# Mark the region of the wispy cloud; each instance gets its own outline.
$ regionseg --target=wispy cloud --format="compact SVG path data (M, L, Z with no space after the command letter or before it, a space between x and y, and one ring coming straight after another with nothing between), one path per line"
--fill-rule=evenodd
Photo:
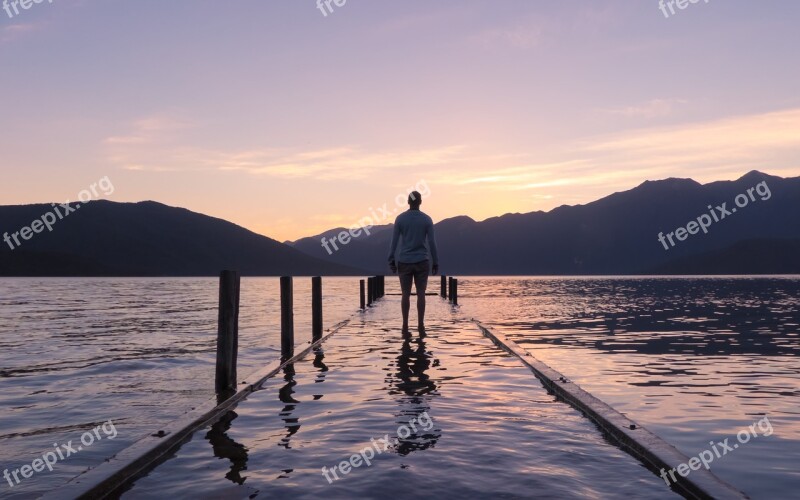
M688 102L682 99L654 99L641 104L616 108L607 108L599 110L603 113L631 118L644 118L649 119L668 116L673 114L680 106Z
M0 28L0 44L14 41L38 30L43 26L43 23L23 23L21 24L13 24L1 27ZM0 11L0 15L2 15L3 11Z
M734 117L712 121L665 127L642 129L598 139L586 144L585 149L590 152L609 155L624 154L631 160L644 165L661 166L669 164L679 168L693 166L713 166L721 162L749 165L753 162L763 162L780 154L789 154L795 161L800 160L800 108L767 113Z
M353 145L305 150L286 148L216 149L185 146L176 133L188 127L185 122L164 116L138 120L129 134L110 137L105 142L111 153L108 158L123 169L153 173L206 171L287 179L311 179L329 181L372 180L386 172L417 172L436 185L473 193L512 193L529 192L531 198L549 199L554 193L564 199L575 199L574 188L580 187L585 196L631 188L645 180L672 177L692 177L700 181L735 177L749 170L760 168L778 174L797 175L800 171L800 108L775 112L663 127L640 128L560 146L534 155L484 151L464 145L446 145L419 149L379 150Z
M584 160L569 160L561 162L550 162L544 163L526 162L521 155L514 156L507 155L503 156L472 158L469 162L472 168L465 168L465 164L457 168L442 170L431 175L431 179L438 184L450 184L460 186L478 186L482 188L511 189L517 189L527 184L542 182L549 182L553 177L554 172L562 172L588 163ZM509 167L510 162L515 162Z
M275 150L260 150L243 153L218 153L215 158L207 160L205 164L226 171L240 171L257 175L265 175L286 178L297 178L312 177L325 180L344 179L364 179L374 175L377 171L398 169L433 168L457 160L465 149L463 146L448 146L429 149L401 151L371 151L353 146L307 151Z
M502 21L481 30L469 37L469 43L485 49L508 49L531 50L552 46L565 36L592 36L606 32L614 25L620 23L620 6L593 3L579 6L568 6L558 3L553 3L547 8L530 11L509 21Z
M485 191L556 193L566 195L576 186L593 188L584 192L589 196L597 192L606 193L628 189L648 179L652 180L670 177L690 177L702 182L736 177L752 169L760 169L779 175L800 176L800 108L780 111L665 127L640 128L616 134L588 139L547 153L554 161L545 162L519 156L496 162L474 162L470 168L443 169L430 176L431 182L456 185L474 192Z
M249 149L212 149L185 145L179 132L190 127L186 122L163 115L139 120L131 125L129 133L109 137L104 140L108 160L125 170L155 172L199 171L238 172L251 175L290 179L314 178L324 180L354 180L370 178L380 171L398 169L434 169L442 165L459 162L466 150L465 146L456 145L419 149L377 151L353 145L307 150L261 147Z
M175 133L192 127L191 123L176 117L168 113L163 113L139 119L124 127L126 130L124 134L107 137L104 141L105 144L112 145L121 145L152 144L160 142L165 142L173 138Z
M509 47L519 49L532 49L538 47L542 42L544 34L543 23L536 21L532 21L527 23L504 27L499 27L488 29L478 33L471 38L471 41L482 48L505 47Z

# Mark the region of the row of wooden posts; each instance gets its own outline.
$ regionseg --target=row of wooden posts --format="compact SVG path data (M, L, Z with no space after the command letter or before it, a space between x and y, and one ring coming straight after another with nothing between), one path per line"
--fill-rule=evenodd
M458 303L458 278L449 277L442 275L441 278L441 289L440 294L442 298L449 298L449 300L452 304L457 305ZM448 292L448 284L449 286L449 295Z
M235 271L222 271L220 276L216 374L215 384L217 393L235 392L237 387L238 326L240 290L240 274ZM294 356L293 277L286 276L280 278L281 318L281 358L284 362ZM312 277L312 343L321 340L323 331L322 277ZM385 276L374 276L360 282L360 306L361 310L371 307L377 300L385 296ZM441 296L448 299L457 306L457 279L451 277L441 276Z
M367 307L371 307L376 300L385 296L385 276L374 276L364 280L365 279L360 280L360 309L364 311Z

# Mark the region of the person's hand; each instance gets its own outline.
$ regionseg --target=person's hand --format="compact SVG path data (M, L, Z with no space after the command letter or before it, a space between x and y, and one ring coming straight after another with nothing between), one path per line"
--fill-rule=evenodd
M392 272L392 273L396 274L397 272L397 266L395 261L393 260L389 262L389 266Z
M439 271L439 266L438 264L434 264L432 267L432 274L434 275L438 275Z

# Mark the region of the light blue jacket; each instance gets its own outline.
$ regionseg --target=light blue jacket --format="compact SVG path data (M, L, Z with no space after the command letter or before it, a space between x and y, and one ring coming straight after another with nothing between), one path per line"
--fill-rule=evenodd
M410 209L398 216L395 221L392 240L388 260L405 263L417 263L428 259L428 248L434 265L438 265L438 251L435 239L433 221L428 215L419 210ZM396 260L395 254L402 235L402 241ZM428 247L424 246L427 239Z

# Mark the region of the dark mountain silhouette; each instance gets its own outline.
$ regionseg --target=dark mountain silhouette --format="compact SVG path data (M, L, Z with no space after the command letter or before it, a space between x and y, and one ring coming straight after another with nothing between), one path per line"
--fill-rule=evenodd
M321 242L322 238L330 240L336 237L343 232L348 232L348 229L343 227L338 227L313 236L303 238L296 241L285 241L284 243L288 245L293 246L299 249L302 248L309 250L315 246L322 248ZM394 226L391 224L370 227L368 229L370 234L368 235L362 230L361 234L356 239L360 238L365 239L385 231L391 230ZM335 251L330 247L331 252Z
M224 269L238 270L244 275L361 275L364 271L313 258L277 241L257 234L226 221L154 202L118 203L107 201L88 202L55 224L52 232L42 231L12 251L6 242L0 241L0 276L214 276ZM0 207L0 232L14 233L54 209L48 204Z
M740 274L740 269L747 269L749 274L800 274L800 240L765 239L742 241L722 250L705 253L700 255L681 258L651 270L653 274L665 274L682 275L704 274L725 275Z
M799 255L793 251L793 241L800 239L800 178L781 178L754 171L734 181L721 181L702 185L691 179L670 179L645 182L632 190L616 193L586 205L562 206L545 213L508 214L478 222L463 216L444 220L435 225L443 273L465 275L580 275L668 273L673 274L743 274L796 272ZM299 240L292 245L309 255L340 264L367 268L372 273L389 273L385 262L392 232L385 230L354 240L330 256L321 246L318 238ZM753 191L756 200L708 227L709 234L697 233L666 251L657 238L660 231L666 234L711 211L707 208L726 203L728 211L735 207L734 198L764 181L772 196L766 201ZM767 267L762 260L768 257L772 262ZM775 251L767 251L770 245L776 246ZM762 242L745 244L749 239Z
M370 234L363 232L356 238L351 238L347 245L336 244L340 250L334 250L333 246L329 243L327 251L321 242L322 238L329 240L335 238L342 232L348 230L341 227L329 230L314 236L306 237L293 242L287 241L287 244L308 255L346 266L345 262L366 262L371 263L374 269L377 256L378 247L375 243L379 241L386 241L386 248L383 253L388 253L388 246L391 239L393 224L389 224L369 228Z
M800 178L785 179L753 171L735 181L716 182L703 185L687 178L645 182L632 190L614 194L586 205L559 207L547 213L508 214L478 222L464 216L443 220L436 225L443 273L465 275L698 274L782 274L799 272L800 212ZM386 260L392 225L378 226L329 254L319 241L323 236L330 240L345 229L339 228L285 245L225 221L153 202L125 203L98 201L83 205L80 210L57 222L52 232L42 232L12 251L5 242L0 242L0 276L211 276L226 268L237 269L246 275L339 275L388 274ZM660 231L667 234L709 212L708 206L725 204L732 211L735 197L764 181L772 196L766 201L754 192L755 201L709 226L709 234L695 234L666 251L657 238ZM14 233L53 209L49 204L0 207L0 232Z

